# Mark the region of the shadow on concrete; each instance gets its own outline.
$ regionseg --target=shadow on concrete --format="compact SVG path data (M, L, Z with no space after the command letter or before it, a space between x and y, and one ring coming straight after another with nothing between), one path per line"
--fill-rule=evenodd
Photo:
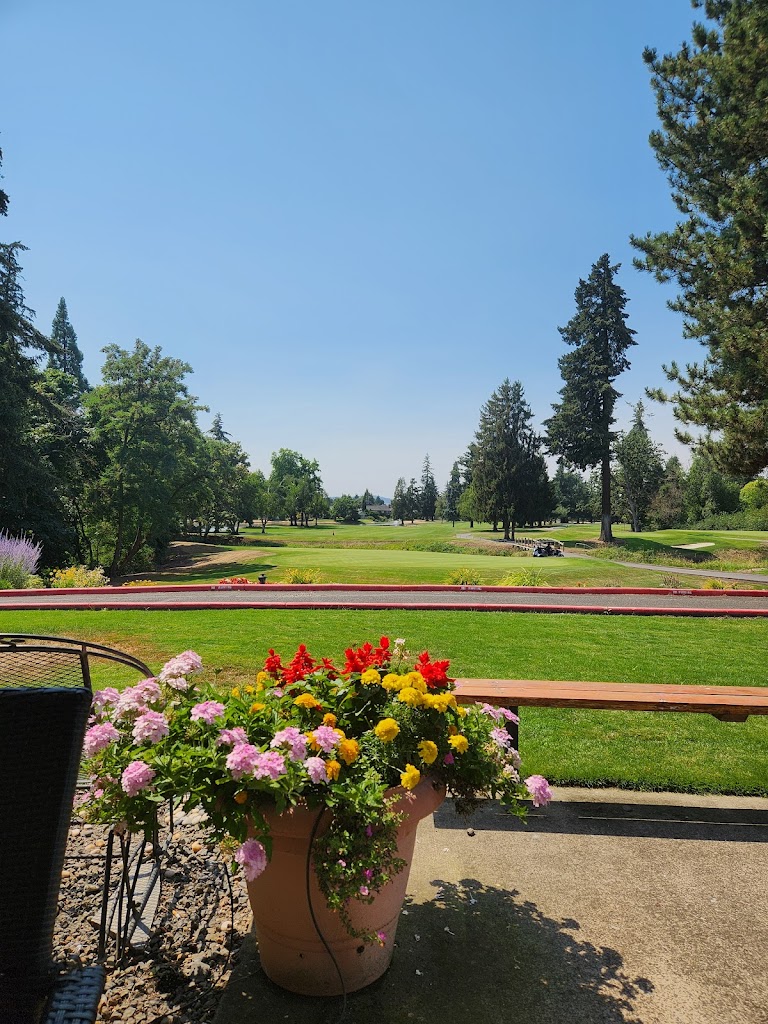
M541 913L533 903L520 901L519 894L467 878L455 883L433 878L434 900L420 905L408 900L400 919L393 965L384 977L372 986L347 998L321 999L296 996L273 985L262 973L251 937L220 1002L215 1024L288 1021L292 1024L333 1024L343 1018L344 1024L430 1024L440 1020L505 1024L515 1020L544 1024L639 1024L635 1003L639 996L654 989L649 979L628 976L618 951L579 940L579 923L574 920L552 920Z
M544 812L531 809L525 824L492 801L483 804L468 818L457 815L450 800L445 802L434 815L435 829L488 830L499 832L535 832L551 834L613 836L620 837L766 843L768 839L768 811L762 809L709 807L642 803L609 803L558 800L553 814L551 808Z

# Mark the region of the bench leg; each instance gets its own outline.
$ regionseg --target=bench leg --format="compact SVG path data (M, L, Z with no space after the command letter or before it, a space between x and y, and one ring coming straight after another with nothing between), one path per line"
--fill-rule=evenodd
M506 729L511 739L513 747L519 750L519 726L517 722L506 720ZM508 710L519 717L519 707L510 707Z

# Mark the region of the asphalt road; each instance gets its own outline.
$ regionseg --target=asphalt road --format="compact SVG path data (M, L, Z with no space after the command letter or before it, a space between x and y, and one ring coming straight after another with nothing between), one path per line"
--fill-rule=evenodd
M768 615L768 591L733 592L721 591L646 591L626 593L616 589L561 591L546 588L517 590L471 587L458 589L421 587L407 588L268 585L241 589L215 586L159 588L108 588L83 594L65 590L0 596L0 611L47 609L132 609L269 608L298 609L339 607L365 609L406 608L430 610L541 611L549 612L711 615L730 615L757 616Z

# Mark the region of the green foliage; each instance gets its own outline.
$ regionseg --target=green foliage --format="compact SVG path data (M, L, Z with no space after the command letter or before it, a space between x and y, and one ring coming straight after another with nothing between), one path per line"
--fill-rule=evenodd
M83 356L77 344L77 336L69 320L65 299L61 297L52 325L50 338L54 349L49 356L48 368L62 371L75 380L78 391L82 393L88 390L88 383L84 376L82 368Z
M498 581L498 586L513 587L546 587L550 586L542 572L538 570L528 569L524 569L517 572L508 574Z
M580 279L575 293L576 313L559 333L571 349L557 361L565 386L560 390L561 402L553 405L553 415L545 421L548 451L582 470L597 466L601 467L601 540L611 541L610 462L615 404L620 395L612 384L617 376L630 366L626 353L634 343L634 331L627 326L626 293L613 279L621 264L611 265L608 254L604 254L593 266L587 280Z
M512 383L506 378L481 409L480 422L476 435L472 467L475 496L484 519L491 522L501 521L505 539L514 539L515 523L531 522L537 507L543 511L548 503L548 481L545 464L539 450L541 442L531 427L532 410L524 398L524 391L519 381Z
M296 584L305 585L314 584L322 582L322 575L319 570L312 568L297 568L290 568L285 571L281 582L289 584Z
M85 397L97 470L84 489L83 516L94 560L108 566L109 576L114 577L131 570L145 545L154 548L172 533L186 500L203 475L205 445L196 423L197 401L189 395L183 379L192 369L180 360L162 356L160 348L151 349L138 339L130 352L111 344L104 349L103 383Z
M331 514L334 519L340 522L349 523L356 523L360 521L360 507L357 499L349 495L341 495L332 502L331 507Z
M461 568L453 570L445 580L446 584L453 585L469 585L476 586L481 585L482 581L479 573L474 570L466 568Z
M56 570L50 575L50 588L58 589L104 587L110 585L110 580L101 568L88 569L84 564Z
M617 464L615 479L620 507L627 511L634 533L642 530L649 510L664 477L664 468L661 449L651 438L643 420L643 405L640 401L636 407L633 427L626 433L619 437L614 446L614 453Z
M669 306L683 315L685 336L699 341L707 351L703 362L681 368L674 362L664 368L676 389L671 397L658 390L653 397L673 402L676 416L683 424L695 424L713 432L703 443L722 470L753 475L768 465L768 294L768 251L764 240L768 214L768 81L765 74L765 55L768 44L768 4L763 0L706 1L705 8L709 24L693 24L692 43L684 42L678 52L660 57L650 48L643 55L651 74L660 125L649 137L661 169L666 173L680 218L672 229L631 239L642 255L635 265L653 273L659 282L676 281L680 293ZM688 434L680 433L681 440L692 441Z
M739 496L741 504L751 511L763 511L768 505L768 481L764 477L748 482L741 490Z
M438 493L428 453L424 459L421 479L420 492L420 517L427 521L434 520L435 516Z

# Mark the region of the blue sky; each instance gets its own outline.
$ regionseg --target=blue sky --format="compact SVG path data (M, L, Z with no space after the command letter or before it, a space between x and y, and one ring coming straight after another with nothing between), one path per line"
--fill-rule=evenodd
M192 364L189 386L211 412L247 450L254 467L268 470L271 451L287 446L318 460L328 493L372 491L390 496L398 476L418 478L428 452L440 487L477 428L480 407L506 376L521 381L538 423L548 416L561 384L556 360L566 350L557 331L574 313L573 289L604 251L623 266L617 278L630 297L629 324L638 332L630 370L620 378L619 423L625 426L644 387L663 384L662 362L699 359L700 347L682 339L680 318L665 307L674 290L633 269L628 235L672 226L676 213L646 138L656 124L654 100L641 56L645 44L670 52L688 37L695 14L687 0L554 0L542 5L513 0L308 0L201 2L194 0L106 4L101 0L4 0L0 12L5 100L0 129L10 213L0 224L0 239L25 242L24 288L40 328L48 331L60 296L65 296L91 383L98 383L104 344L130 348L136 337ZM649 428L670 454L688 455L674 440L671 411L654 405Z

